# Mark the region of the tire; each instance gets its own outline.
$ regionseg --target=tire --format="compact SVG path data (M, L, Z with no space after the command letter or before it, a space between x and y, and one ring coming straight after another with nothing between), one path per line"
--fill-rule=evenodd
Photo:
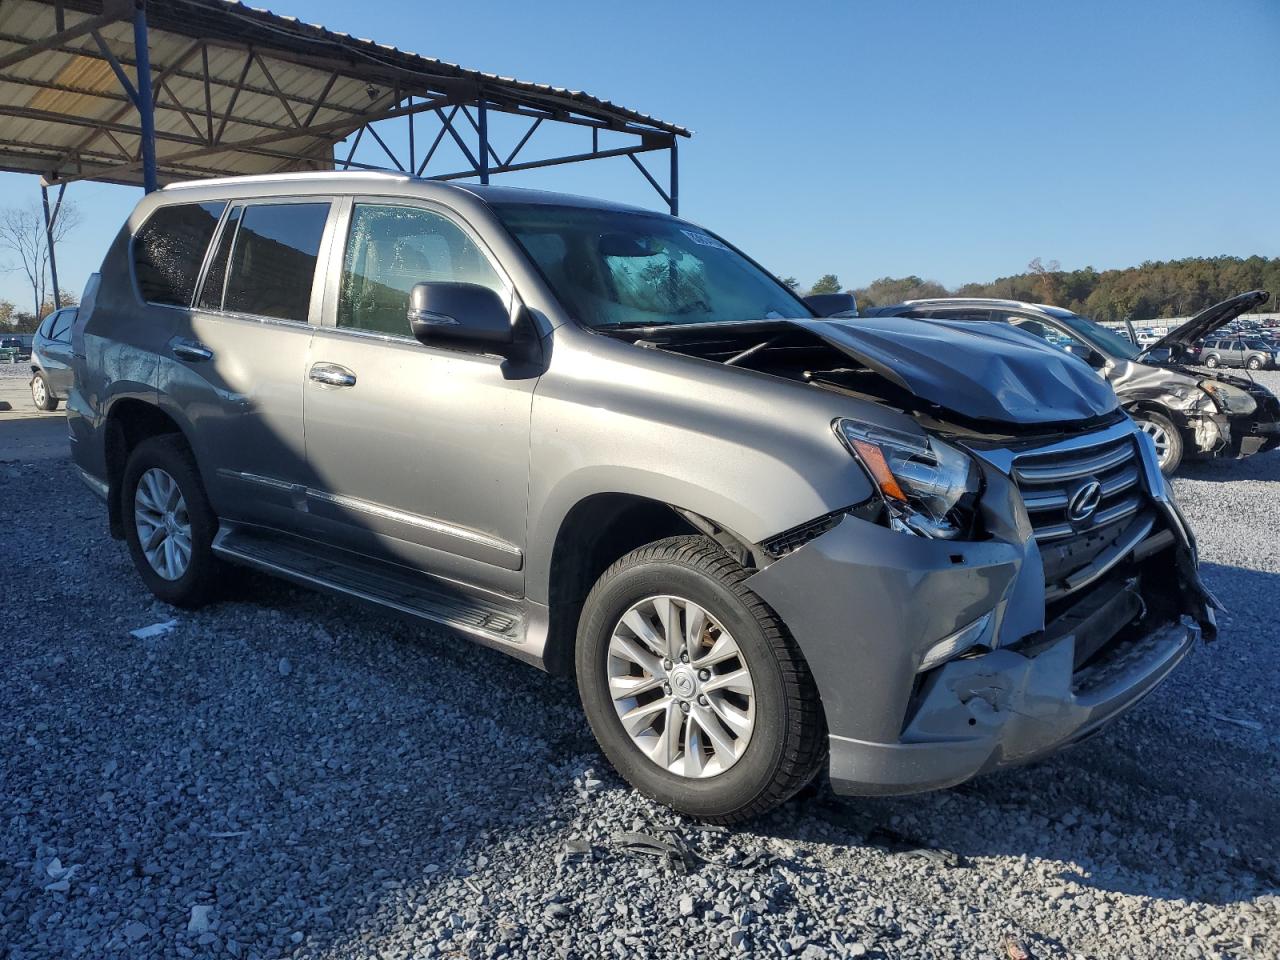
M44 372L40 371L33 376L31 383L31 390L33 402L37 410L46 411L52 411L57 409L59 402L54 396Z
M182 436L171 434L151 438L141 442L128 458L120 491L121 516L129 551L140 576L154 595L172 606L195 609L211 600L224 566L211 551L211 544L217 529L217 520L210 506L195 461ZM159 556L164 557L168 548L164 542L172 539L180 559L181 529L185 518L188 544L186 564L175 563L168 571L178 576L165 576L149 557L141 541L139 514L143 514L142 527L153 531L161 525L155 521L157 511L146 509L137 494L140 484L145 486L144 499L156 500L153 482L164 483L160 475L168 476L181 496L181 505L173 511L174 524L158 542Z
M1209 368L1212 369L1216 368L1220 366L1220 359L1216 356L1212 355L1205 359L1204 365Z
M813 678L794 640L776 614L744 584L748 573L711 540L699 535L660 540L625 555L601 576L585 602L579 624L576 653L577 680L584 710L598 743L618 773L642 793L685 814L714 823L734 823L757 817L785 802L812 780L826 756L825 723ZM641 636L619 622L646 604L663 604L672 598L685 605L678 621L686 626L700 608L709 616L696 650L704 651L686 667L673 658L663 672L670 684L615 705L609 674L626 663L610 651L616 635ZM664 721L674 716L677 731L698 730L696 741L680 738L682 774L676 774L648 754L622 723L621 713L644 696L677 702L695 676L698 680L686 714L659 711ZM718 726L719 739L741 750L732 760L716 746L715 734L704 734L698 722L713 727L728 703L740 722L744 702L753 721L748 734L728 739L729 724ZM699 660L710 665L726 633L737 654L702 671L692 669ZM730 673L737 677L744 666L749 676L750 698L725 682ZM616 675L611 680L650 683L660 675L637 667L640 676ZM663 734L648 730L659 753ZM704 774L689 774L689 764L703 765ZM640 652L652 657L652 646Z
M1263 364L1261 359L1257 357L1252 357L1248 359L1246 366L1250 370L1259 370L1262 368Z
M1151 437L1157 448L1162 473L1166 476L1172 476L1180 466L1184 452L1182 435L1170 418L1154 411L1137 411L1132 416L1140 428Z

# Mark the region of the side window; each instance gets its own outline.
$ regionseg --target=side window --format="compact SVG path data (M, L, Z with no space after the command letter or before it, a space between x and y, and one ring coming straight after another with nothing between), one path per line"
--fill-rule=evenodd
M353 208L344 261L337 315L337 326L409 337L407 314L409 295L415 283L441 281L464 282L488 287L507 297L510 290L474 242L457 224L434 212L410 206L357 203Z
M47 339L52 339L52 329L57 317L57 313L52 313L42 320L37 331L38 335Z
M1019 329L1037 336L1054 346L1066 351L1073 347L1077 347L1082 351L1092 352L1088 346L1066 331L1056 326L1031 317L1025 317L1013 314L1007 314L1002 317L1005 321Z
M972 321L990 321L992 317L992 311L970 308L962 309L937 309L928 311L927 315L937 319Z
M239 224L242 207L234 207L228 215L222 229L217 246L210 261L197 301L197 307L205 309L218 310L222 308L228 262Z
M308 322L311 293L318 253L330 205L328 201L317 203L250 204L241 209L231 247L221 308L228 311L302 322ZM205 288L213 293L217 284L206 282ZM202 294L201 303L206 304L206 294Z
M57 312L53 315L55 319L47 336L52 340L60 342L70 342L71 328L76 317L77 311L73 309L65 309Z
M198 274L208 245L225 206L224 201L199 204L185 204L163 207L155 211L134 238L132 251L135 276L143 299L147 302L185 307L190 306Z

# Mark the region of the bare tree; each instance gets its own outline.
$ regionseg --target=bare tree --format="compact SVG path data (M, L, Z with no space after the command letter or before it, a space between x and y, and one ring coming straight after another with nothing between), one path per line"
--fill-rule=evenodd
M1060 263L1056 260L1051 260L1047 263L1042 263L1041 258L1036 256L1028 265L1028 271L1038 278L1041 294L1041 302L1048 304L1056 304L1058 297L1058 275L1061 270Z
M42 308L48 298L49 254L48 236L45 227L42 210L34 204L23 207L13 207L0 211L0 252L6 252L17 261L3 268L10 271L22 271L32 291L32 301L37 316L41 315ZM56 218L52 232L55 245L67 236L81 221L76 208L69 204L63 204Z

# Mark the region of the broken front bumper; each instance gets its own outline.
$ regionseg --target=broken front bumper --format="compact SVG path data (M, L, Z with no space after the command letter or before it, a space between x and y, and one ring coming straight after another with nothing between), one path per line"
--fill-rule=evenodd
M992 474L985 498L1007 503L1000 538L977 542L940 541L907 535L852 516L753 575L746 583L783 617L806 658L821 696L829 736L831 781L838 793L897 794L947 787L994 768L1032 761L1087 736L1150 693L1190 650L1203 628L1212 635L1214 602L1197 577L1191 538L1158 473L1152 448L1143 459L1152 508L1160 518L1160 530L1151 535L1149 557L1166 557L1169 579L1150 589L1179 598L1180 610L1147 616L1106 636L1115 639L1095 649L1090 632L1063 615L1047 626L1044 567L1015 492ZM942 639L985 619L977 654L920 673L925 654ZM1085 651L1101 651L1077 658L1077 639Z
M953 661L931 675L912 718L898 742L880 744L837 735L830 736L830 777L837 792L860 794L900 794L950 786L997 768L1031 762L1089 736L1155 688L1189 651L1201 632L1193 624L1168 624L1132 644L1113 659L1073 675L1074 641L1069 635L1033 657L998 649L976 658Z
M1229 456L1239 458L1270 450L1280 446L1280 420L1265 415L1260 403L1258 414L1235 416L1230 418L1231 439L1228 451Z

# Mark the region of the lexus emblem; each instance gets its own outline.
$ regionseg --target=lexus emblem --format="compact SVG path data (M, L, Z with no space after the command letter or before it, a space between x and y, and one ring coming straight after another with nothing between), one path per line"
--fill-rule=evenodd
M1067 518L1074 523L1081 523L1089 519L1097 509L1101 502L1103 493L1101 483L1095 479L1089 479L1083 483L1071 494L1067 506Z

